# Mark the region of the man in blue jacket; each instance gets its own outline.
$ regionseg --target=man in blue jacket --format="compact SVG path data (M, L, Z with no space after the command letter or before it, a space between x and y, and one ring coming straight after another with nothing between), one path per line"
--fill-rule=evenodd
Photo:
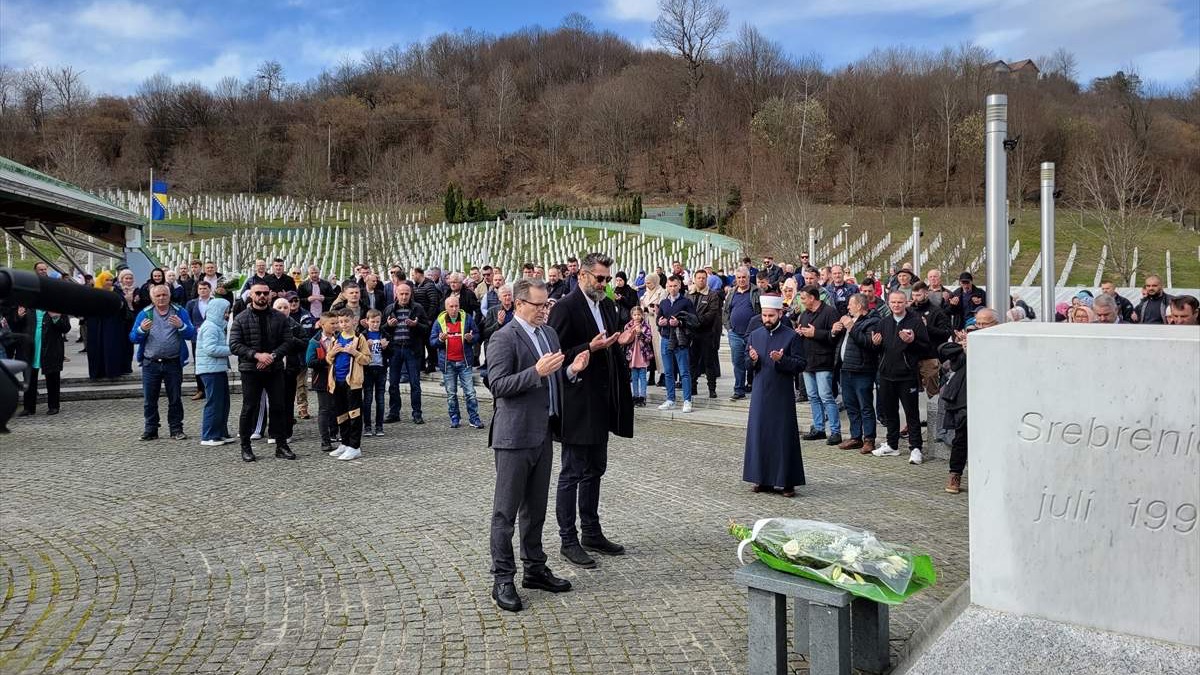
M168 402L168 424L171 438L175 440L187 440L183 427L184 414L181 389L184 366L188 359L188 342L195 337L195 328L185 308L171 303L171 290L165 285L154 285L150 290L151 305L137 314L129 338L137 346L136 359L141 366L144 404L144 432L140 439L144 441L157 440L160 423L158 403L162 387L165 383Z

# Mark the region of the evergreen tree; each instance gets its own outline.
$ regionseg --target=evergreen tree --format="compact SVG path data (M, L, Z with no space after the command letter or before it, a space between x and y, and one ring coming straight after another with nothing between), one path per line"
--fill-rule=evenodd
M685 204L684 221L685 228L693 229L695 226L695 214L694 207L690 201Z
M444 207L445 220L450 223L458 222L455 219L457 211L456 204L457 206L455 187L453 183L449 183L446 190L443 203Z

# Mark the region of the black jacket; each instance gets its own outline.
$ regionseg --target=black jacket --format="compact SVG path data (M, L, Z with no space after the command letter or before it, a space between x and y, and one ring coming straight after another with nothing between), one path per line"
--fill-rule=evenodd
M805 352L806 362L805 372L833 371L835 365L838 336L832 333L832 327L838 320L837 310L822 302L816 311L805 311L801 313L796 327L814 326L815 331L814 336L810 338L802 338Z
M697 319L696 332L698 336L707 339L715 336L719 337L721 330L723 315L723 307L724 295L718 291L710 291L706 289L703 293L692 293L688 295L695 309Z
M629 372L622 345L615 344L604 350L592 352L589 365L579 376L578 386L572 385L570 395L564 395L562 417L573 422L563 427L560 440L567 444L590 445L607 444L609 433L628 438L633 436L634 416ZM567 364L571 363L577 354L589 348L589 344L599 331L583 291L577 287L552 307L548 323L556 331ZM598 303L605 330L610 335L622 331L615 304L605 297Z
M458 293L460 304L460 310L464 311L475 320L478 325L484 318L481 309L480 301L473 291L468 289L463 285ZM439 299L440 307L444 307L445 300L454 292L447 286L445 290L440 292Z
M42 318L42 332L39 371L46 373L60 373L63 369L65 353L65 338L71 329L70 319L64 314L53 318L49 312L44 312ZM36 310L27 307L25 316L17 319L15 308L10 316L10 328L15 333L23 333L25 337L19 359L33 364L33 351L35 346L36 320Z
M1143 324L1165 324L1169 309L1171 297L1165 293L1160 291L1156 296L1144 296L1136 307L1137 322Z
M430 279L426 278L420 283L414 285L413 292L413 301L420 305L423 309L427 317L436 317L442 312L442 301L441 294L436 285ZM465 308L459 307L465 311Z
M930 345L928 350L922 358L927 359L937 358L937 349L939 345L949 340L953 334L949 316L930 301L928 300L920 304L913 303L908 310L915 313L923 319L929 336Z
M330 309L337 295L332 284L324 279L320 279L316 284L315 294L319 295L323 298L322 303L322 307L326 310ZM297 291L302 305L307 307L309 302L308 298L314 295L314 284L309 278L300 283Z
M261 352L268 352L274 354L275 360L267 370L272 371L282 371L285 359L293 349L293 334L288 316L270 308L260 311L251 307L234 317L231 327L229 343L230 351L238 357L238 370L242 372L254 372L258 370L255 354Z
M919 363L929 352L929 336L925 324L916 313L909 311L899 323L890 315L880 319L873 333L882 335L881 344L873 348L880 354L879 378L891 381L902 381L917 380L919 376ZM913 330L914 338L912 342L906 343L899 338L899 331L904 329Z
M871 333L875 331L879 318L870 313L860 317L851 327L843 338L844 344L838 347L838 361L843 372L864 373L875 374L878 369L878 356L871 341Z
M384 314L384 325L388 333L389 349L402 346L395 342L396 328L387 324L388 319L395 317L398 321L410 319L416 322L415 326L409 327L409 345L420 343L422 335L427 335L432 325L431 320L425 313L423 307L414 301L410 301L409 305L403 306L396 304L389 306Z

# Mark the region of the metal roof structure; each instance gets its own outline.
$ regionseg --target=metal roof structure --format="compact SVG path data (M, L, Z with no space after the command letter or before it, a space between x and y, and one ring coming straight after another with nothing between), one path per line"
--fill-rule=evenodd
M76 186L30 168L0 156L0 227L7 230L26 227L26 223L34 221L53 227L67 227L118 247L126 246L126 230L130 228L142 231L144 218L135 213L118 207Z

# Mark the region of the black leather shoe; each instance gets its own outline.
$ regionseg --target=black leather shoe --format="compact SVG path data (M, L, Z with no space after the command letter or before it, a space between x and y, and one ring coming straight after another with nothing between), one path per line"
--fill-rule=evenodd
M578 566L586 568L595 568L597 565L596 561L590 557L580 544L564 544L560 551L561 555L570 562Z
M241 457L242 461L247 462L254 462L256 458L251 448L241 448Z
M30 416L34 414L34 412L26 409L22 409L17 415L17 417L25 417Z
M826 444L831 446L835 446L840 444L843 440L840 434L835 433L829 436Z
M59 409L57 408L52 408L48 409L46 414L49 415L55 415L59 414Z
M826 439L826 435L824 431L817 431L813 430L801 436L802 440L809 441Z
M494 602L500 609L511 612L520 612L523 608L522 600L515 590L515 585L511 582L494 584L491 596Z
M296 460L296 455L288 447L284 446L278 446L275 453L276 458L279 458L287 460Z
M731 401L735 401L742 400L746 398L746 394L736 394L736 393L730 397L729 400Z
M384 419L384 423L396 423L400 422L400 417L397 415L389 415Z
M426 422L420 417L418 417L413 419L413 423L417 425L422 425Z
M154 432L146 432L141 435L140 440L143 441L152 441L158 439L158 434Z
M326 453L332 452L335 449L333 445L326 443L320 447L321 452Z
M522 587L529 589L539 589L554 593L566 592L572 590L572 585L570 581L557 577L548 568L539 573L532 574L526 573L522 580Z
M624 555L625 549L622 545L612 542L602 535L594 537L583 536L581 541L582 545L585 549L599 552L608 555Z

